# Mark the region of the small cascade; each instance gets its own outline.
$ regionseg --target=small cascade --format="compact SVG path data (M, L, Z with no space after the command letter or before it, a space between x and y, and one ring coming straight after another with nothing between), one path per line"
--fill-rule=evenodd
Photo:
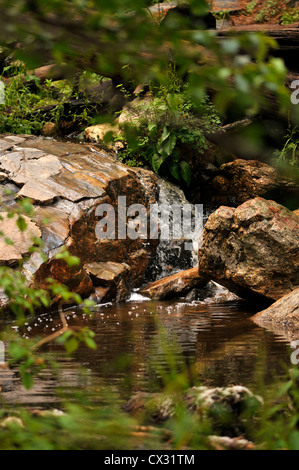
M183 237L176 239L165 240L161 239L154 258L148 270L146 277L146 281L154 281L187 269L194 267L198 264L197 245L201 234L203 225L207 217L204 215L198 230L191 231L191 237L187 239ZM158 203L160 208L163 205L176 205L182 207L187 205L192 206L192 213L195 214L195 207L190 204L186 198L183 191L175 185L162 178L159 178L159 196ZM175 221L172 213L170 213L170 217L166 220L161 217L160 224L160 229L162 232L164 225L168 225L170 220L171 229L174 227ZM186 249L187 242L191 249ZM183 233L183 227L181 229Z

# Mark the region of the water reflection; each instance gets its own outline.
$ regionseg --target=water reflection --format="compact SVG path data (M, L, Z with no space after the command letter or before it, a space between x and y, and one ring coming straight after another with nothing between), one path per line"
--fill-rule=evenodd
M181 301L173 302L132 301L124 304L99 306L92 319L78 310L69 310L67 318L70 325L88 325L96 334L97 351L92 351L82 346L71 360L64 357L61 347L55 344L48 346L49 351L56 353L60 366L60 372L55 376L46 370L30 392L26 392L21 385L16 371L0 371L0 384L2 391L2 399L11 403L25 403L33 405L51 404L56 400L55 391L58 387L70 392L77 388L93 391L100 390L101 381L118 390L124 398L135 390L151 390L155 381L152 370L148 365L149 358L154 356L156 361L163 365L165 358L164 351L155 340L157 336L157 324L160 324L166 333L168 345L173 345L173 352L181 364L193 365L199 378L204 384L222 386L234 384L243 384L254 390L258 387L257 378L262 376L266 383L273 381L273 377L282 377L290 363L288 344L284 339L256 326L249 320L253 313L244 302L238 301L218 303L185 302ZM24 334L30 336L35 335L42 336L50 334L61 326L59 318L48 315L44 315L29 323ZM79 372L81 367L85 369L84 373Z

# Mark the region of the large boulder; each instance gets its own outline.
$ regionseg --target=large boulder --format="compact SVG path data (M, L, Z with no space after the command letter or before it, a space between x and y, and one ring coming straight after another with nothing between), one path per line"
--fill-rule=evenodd
M89 145L59 142L49 139L24 136L0 136L0 195L4 206L12 208L18 207L16 203L19 198L31 198L35 207L35 215L27 220L28 230L24 235L14 228L14 219L5 219L2 224L3 231L13 239L14 245L0 246L0 264L14 264L22 259L29 251L32 236L37 237L41 235L44 243L44 251L49 259L46 264L40 255L34 252L24 264L24 273L30 283L35 279L35 283L45 288L47 278L51 277L65 283L71 289L85 297L90 295L94 287L99 288L98 282L90 269L90 263L105 263L109 262L121 264L130 281L127 288L139 286L155 252L159 240L119 238L117 234L118 222L118 196L126 196L127 207L137 203L141 204L149 211L150 205L157 202L158 193L157 176L152 172L141 169L131 169L120 163L111 154ZM104 203L110 205L115 212L116 232L115 239L99 239L95 229L101 218L97 214L97 207ZM54 258L56 254L66 246L72 255L80 258L82 264L69 270L63 260ZM113 290L115 298L123 298L128 295L124 286L117 278L117 285L121 285L122 293Z
M277 333L283 334L286 336L293 336L298 338L299 330L299 288L289 294L281 298L267 309L255 315L252 319L257 325L268 328Z
M171 276L157 281L149 284L143 288L142 287L141 293L153 299L161 300L170 298L179 297L185 295L194 289L204 287L207 283L207 279L199 275L197 268L193 268L188 270L180 272Z
M199 273L204 275L224 286L241 297L251 299L255 297L267 299L275 301L299 287L299 218L286 208L274 202L259 198L255 198L236 208L222 206L209 217L204 229L202 246L199 252Z
M236 207L251 199L259 196L268 199L274 200L282 204L296 204L299 197L299 188L294 181L284 177L274 168L264 163L254 160L237 159L235 161L223 164L220 168L219 172L212 182L212 198L213 202L219 205L227 205Z

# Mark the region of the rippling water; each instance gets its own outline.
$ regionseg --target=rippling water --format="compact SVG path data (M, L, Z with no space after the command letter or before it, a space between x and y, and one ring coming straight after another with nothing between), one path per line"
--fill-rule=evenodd
M65 358L62 348L56 344L49 346L49 351L55 352L60 366L60 372L55 376L47 369L36 382L34 388L28 392L21 386L17 371L0 370L0 384L2 391L2 399L9 403L24 403L34 406L46 406L59 400L55 393L58 389L72 395L73 390L80 389L87 390L96 395L101 393L102 382L118 391L124 399L136 390L151 390L158 376L149 365L149 361L164 366L166 362L166 351L158 340L158 324L165 333L167 349L171 349L181 367L193 365L197 377L202 383L212 386L223 386L233 384L243 384L254 390L258 388L258 382L262 379L267 384L282 377L290 363L289 345L285 339L256 326L249 318L256 312L249 309L245 302L235 301L221 302L221 298L203 302L166 301L162 302L148 301L135 294L129 302L117 305L110 304L98 307L92 319L85 315L78 309L67 311L69 325L87 325L96 333L97 351L88 350L85 346L80 348L71 360ZM61 326L58 317L43 315L26 326L25 335L32 335L44 336L51 333Z

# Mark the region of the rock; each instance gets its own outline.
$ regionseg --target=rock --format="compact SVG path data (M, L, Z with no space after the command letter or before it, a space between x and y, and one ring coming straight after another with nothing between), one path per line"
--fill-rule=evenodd
M226 436L209 436L209 442L213 450L252 450L256 447L255 446L252 442L247 440L240 437L231 438Z
M111 290L108 286L107 288L101 287L96 287L95 290L94 294L90 297L90 301L91 300L98 305L104 303L109 302L112 300L114 300L111 295Z
M276 333L283 334L286 336L293 336L298 338L299 330L299 288L289 294L281 298L267 309L253 316L252 319L257 325L268 328Z
M132 282L130 274L131 268L124 263L120 264L120 263L107 262L105 263L90 263L84 265L84 269L91 278L95 287L109 288L107 291L97 291L95 295L99 296L103 295L100 300L102 302L116 299L117 303L126 300L130 295Z
M23 422L20 418L13 416L9 416L0 422L0 427L3 429L13 429L11 430L18 428L25 428L25 426Z
M105 142L105 137L108 133L114 136L120 133L120 130L117 124L113 125L114 124L104 123L86 128L84 132L85 139L92 142Z
M210 303L220 303L237 301L241 299L222 286L218 285L213 282L208 282L205 286L198 288L193 289L186 295L185 299L187 302L200 301L204 301L205 304Z
M67 214L61 210L53 207L46 207L42 206L37 208L33 219L42 229L42 236L44 244L45 251L49 252L50 251L58 248L64 245L69 235L70 227L70 222Z
M41 181L46 180L51 176L57 175L63 168L59 160L56 156L46 155L38 150L34 151L25 149L17 152L10 152L0 157L0 166L1 170L7 173L8 179L19 185L34 181Z
M205 386L189 388L181 398L190 412L205 416L214 420L219 424L222 414L223 420L223 425L229 428L234 428L240 425L240 420L242 413L249 409L253 415L264 403L261 397L253 394L247 387L239 386L209 388ZM176 412L176 403L179 397L160 393L136 393L124 406L124 410L134 415L145 411L154 422L162 422L175 416Z
M160 300L172 298L185 295L193 289L198 288L204 287L207 282L206 278L199 275L198 268L193 268L188 270L180 272L174 275L157 281L149 284L141 289L140 293L143 295L149 296L150 298Z
M299 287L299 219L290 211L277 203L260 198L256 198L246 202L236 209L222 206L208 218L203 234L203 243L199 253L199 273L222 285L241 297L251 299L257 297L275 301Z
M35 207L35 215L30 222L35 229L34 235L42 236L45 254L50 258L46 264L35 253L26 261L23 272L30 283L36 274L36 285L47 287L46 278L51 277L65 284L83 296L89 296L95 288L100 289L99 281L93 274L94 286L89 275L83 269L84 264L113 262L121 266L121 274L116 281L117 288L109 286L109 293L98 292L98 297L121 300L127 298L129 290L140 285L158 244L158 240L140 239L118 239L117 232L115 239L99 239L96 234L96 228L100 218L95 214L99 205L105 203L110 205L115 211L115 220L117 228L119 195L126 197L127 208L134 203L142 204L149 213L150 205L158 201L158 180L153 172L141 169L131 169L120 163L108 153L90 145L60 142L50 139L23 136L18 139L14 136L0 136L0 171L6 178L0 184L0 192L3 203L11 208L17 207L16 199L26 197L31 198ZM2 248L2 263L14 264L28 252L28 239L25 244ZM72 255L81 258L82 264L80 268L69 270L62 260L55 260L55 255L63 246L67 247ZM10 221L5 228L8 236L12 229ZM6 188L12 191L10 195L5 194Z
M12 218L8 218L6 213L1 212L0 216L3 220L0 221L0 230L4 235L10 239L11 243L7 244L4 237L0 238L0 265L7 264L12 265L16 264L22 259L24 255L29 253L29 248L33 246L33 238L40 238L41 232L37 225L31 221L28 217L24 216L23 217L27 225L27 229L23 232L17 227L18 216L16 215Z
M299 209L292 212L294 213L294 214L299 217Z
M68 289L72 292L78 293L81 297L86 298L90 296L94 291L94 286L90 278L82 267L78 266L69 267L64 260L54 258L46 263L44 263L40 266L35 275L35 286L44 289L49 289L48 279L52 279L68 287Z
M218 205L227 205L236 207L251 199L259 196L268 199L274 200L279 203L286 204L292 199L298 202L299 192L299 187L292 180L282 177L276 169L264 163L254 160L247 160L237 159L235 161L223 164L220 168L219 173L212 182L211 189L212 201Z
M8 150L14 146L13 142L9 142L8 140L0 139L0 154L5 151Z
M46 122L43 127L42 130L42 134L47 137L52 137L57 135L57 128L55 123L51 122Z

